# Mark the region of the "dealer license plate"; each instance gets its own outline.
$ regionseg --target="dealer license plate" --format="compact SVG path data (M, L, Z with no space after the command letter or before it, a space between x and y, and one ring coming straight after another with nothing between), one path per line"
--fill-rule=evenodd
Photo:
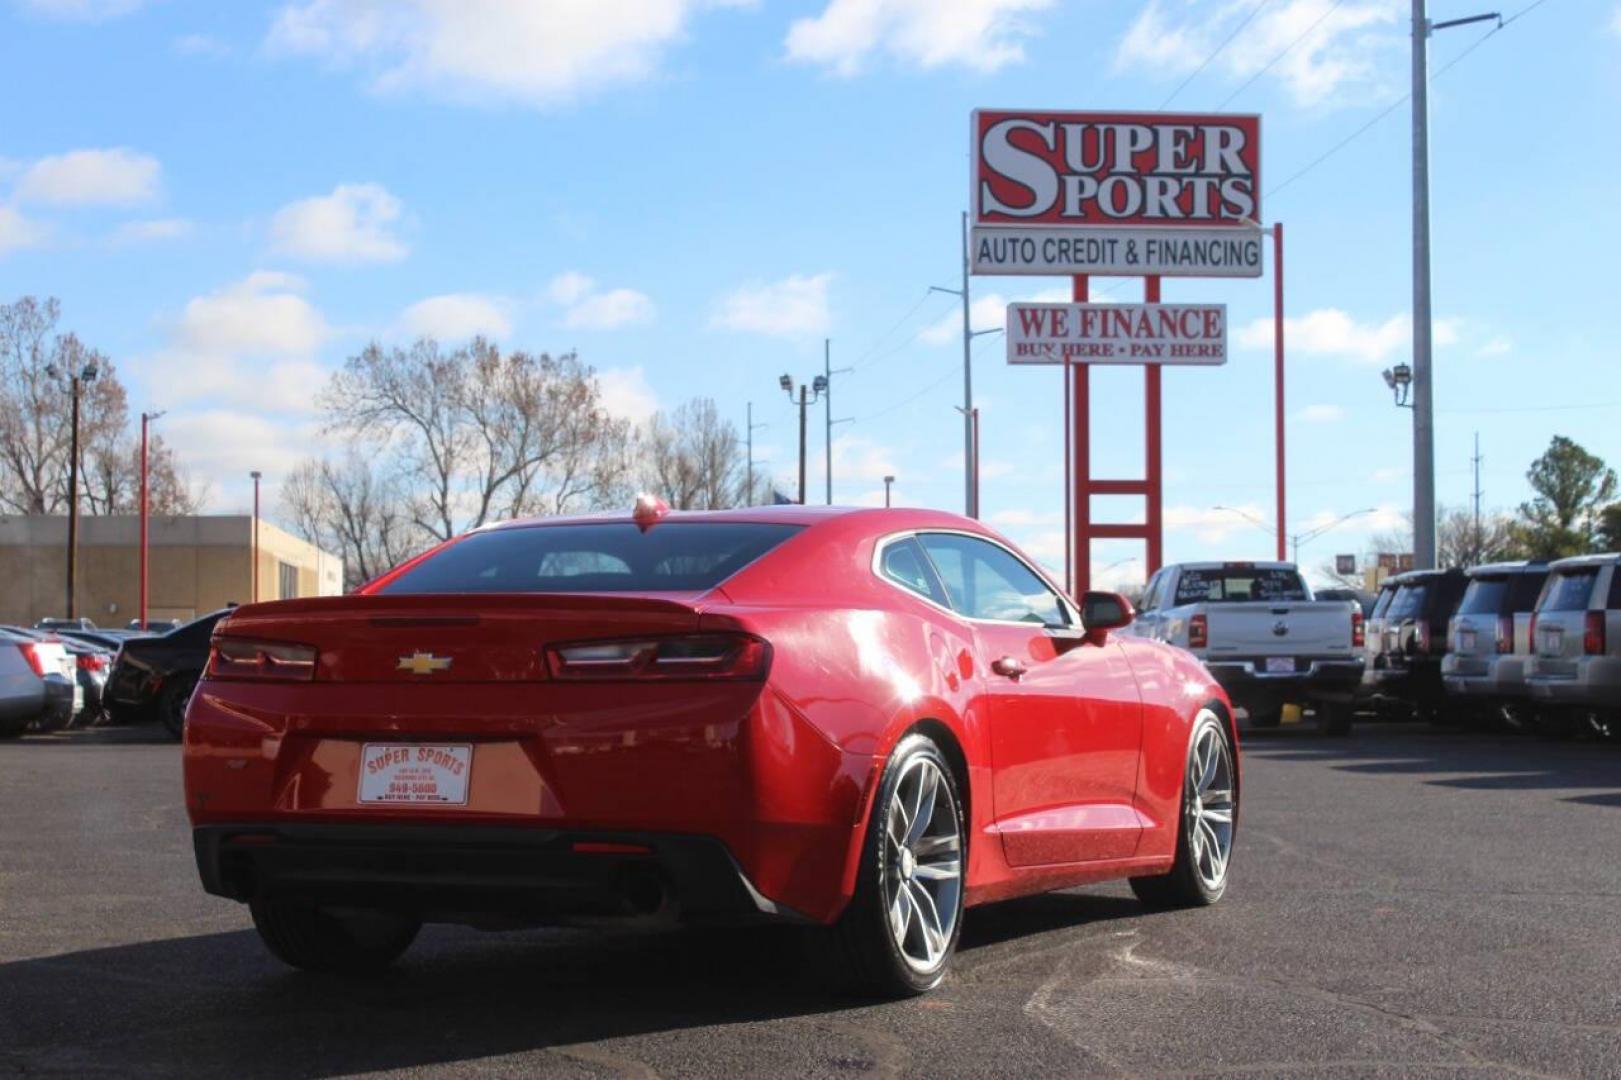
M418 805L466 805L472 754L472 745L383 744L364 744L361 762L358 801L363 804Z
M1267 674L1274 674L1295 673L1295 661L1293 657L1266 657L1265 670Z

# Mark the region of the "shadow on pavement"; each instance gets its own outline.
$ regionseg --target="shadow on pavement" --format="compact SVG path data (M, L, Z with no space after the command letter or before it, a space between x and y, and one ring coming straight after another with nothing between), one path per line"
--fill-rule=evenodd
M78 727L46 733L29 733L5 744L10 747L47 747L165 745L178 747L178 742L158 723Z
M1369 775L1411 775L1433 786L1472 790L1524 790L1609 789L1616 793L1575 796L1566 801L1605 806L1621 806L1621 751L1616 746L1587 741L1549 742L1508 734L1440 730L1417 724L1369 724L1345 739L1326 740L1304 731L1267 732L1244 742L1245 753L1270 760L1326 763L1336 770Z
M639 934L555 930L492 934L438 927L429 929L395 969L375 978L357 979L296 973L270 959L253 931L207 934L0 964L0 1074L19 1073L321 1076L440 1065L554 1048L670 1031L833 1013L874 1003L833 995L802 971L802 938L778 929L679 931ZM962 949L974 950L1018 938L1142 913L1133 900L1096 895L1054 894L976 908L965 919Z

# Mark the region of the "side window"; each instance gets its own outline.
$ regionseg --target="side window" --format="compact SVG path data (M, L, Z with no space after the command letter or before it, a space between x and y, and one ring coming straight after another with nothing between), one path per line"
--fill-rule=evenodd
M885 546L880 557L880 573L888 579L942 606L950 607L949 600L922 549L914 537L890 542Z
M1046 626L1069 626L1068 614L1057 596L1032 569L1000 546L978 538L956 534L923 534L918 538L942 580L954 609L970 618L1025 622Z
M1611 566L1611 579L1607 607L1611 610L1621 610L1621 562Z

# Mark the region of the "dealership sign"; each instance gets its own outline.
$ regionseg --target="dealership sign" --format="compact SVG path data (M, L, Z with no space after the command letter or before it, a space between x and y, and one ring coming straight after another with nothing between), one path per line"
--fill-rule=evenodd
M981 274L1079 274L1253 277L1261 274L1259 116L1155 113L1107 113L977 110L972 114L972 269Z
M1225 305L1013 303L1008 309L1006 334L1009 364L1128 364L1221 365L1227 360L1227 322Z

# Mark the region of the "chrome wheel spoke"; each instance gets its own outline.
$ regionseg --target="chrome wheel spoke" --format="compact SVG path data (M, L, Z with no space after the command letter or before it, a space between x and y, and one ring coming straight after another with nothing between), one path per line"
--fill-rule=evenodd
M887 905L886 914L893 941L907 964L920 972L932 971L942 963L955 933L961 903L964 843L954 795L938 763L923 755L909 760L893 791L885 817L883 892Z
M1188 790L1185 799L1184 827L1188 836L1188 854L1193 868L1207 889L1219 889L1224 883L1230 858L1236 809L1234 783L1235 775L1230 751L1213 714L1206 712L1199 716L1200 730L1189 753Z
M910 822L905 841L908 846L916 846L933 819L939 784L939 774L931 764L920 769Z
M954 859L929 863L919 862L914 871L915 877L932 881L954 881L960 877L960 863Z
M925 961L932 966L945 950L946 937L935 902L926 889L914 881L907 886L912 897L914 909L917 913L925 952Z
M942 836L924 837L911 847L914 853L920 861L933 858L940 855L949 853L954 854L960 850L960 844L957 836L954 833Z
M1212 825L1218 824L1230 825L1233 819L1231 809L1213 807L1207 804L1200 811L1201 820Z

